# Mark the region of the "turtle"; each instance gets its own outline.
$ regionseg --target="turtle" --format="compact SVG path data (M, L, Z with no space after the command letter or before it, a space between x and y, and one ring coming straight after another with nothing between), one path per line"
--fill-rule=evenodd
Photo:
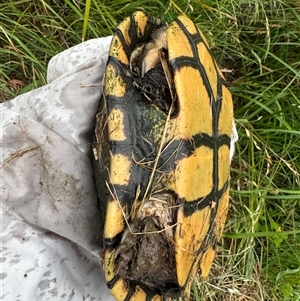
M103 220L103 260L107 286L117 301L148 301L169 300L180 297L189 301L192 282L198 273L202 278L208 275L224 226L229 204L229 188L230 150L233 131L233 105L230 91L201 31L186 15L181 15L169 24L138 10L122 22L115 31L111 43L106 68L102 100L96 118L94 153L95 157L95 178Z

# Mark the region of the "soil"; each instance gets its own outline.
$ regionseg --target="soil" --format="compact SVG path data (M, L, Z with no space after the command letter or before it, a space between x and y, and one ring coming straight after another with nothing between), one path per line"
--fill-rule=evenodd
M142 220L135 220L131 225L131 232L128 233L126 238L121 244L119 248L119 258L117 258L119 274L122 277L139 282L154 290L168 291L170 289L178 287L177 283L174 250L173 244L167 239L163 232L157 233L160 229L156 226L155 219L151 217L147 217ZM142 234L133 234L136 233L140 233L143 232Z

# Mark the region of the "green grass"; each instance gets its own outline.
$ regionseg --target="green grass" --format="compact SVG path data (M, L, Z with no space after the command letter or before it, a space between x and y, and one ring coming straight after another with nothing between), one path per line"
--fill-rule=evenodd
M195 300L240 300L300 300L300 27L300 2L288 1L243 0L199 1L91 1L88 23L85 1L36 1L18 0L0 4L0 100L4 101L42 85L46 83L46 70L49 59L57 53L86 39L110 35L122 19L142 7L147 13L169 21L182 12L187 14L202 30L207 37L212 50L230 85L234 100L235 114L239 138L231 172L231 204L223 238L210 275L207 279L196 279L192 292Z

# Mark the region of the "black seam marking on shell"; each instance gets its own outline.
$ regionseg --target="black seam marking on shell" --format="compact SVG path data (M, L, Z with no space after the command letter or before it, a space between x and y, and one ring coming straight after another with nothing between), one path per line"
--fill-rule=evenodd
M123 71L123 75L121 71L127 68L126 64L125 66L115 58L113 57L110 62L115 68L118 74L118 76L122 76L122 81L126 84L126 88L129 88L125 95L121 97L118 97L111 94L107 95L108 105L108 112L115 108L122 111L124 115L124 131L126 134L126 139L123 141L111 142L117 145L131 146L136 146L136 151L141 154L137 159L142 159L154 153L155 147L148 143L144 142L136 136L141 132L135 127L139 122L140 115L130 113L134 110L142 113L147 111L150 107L154 105L150 105L148 100L141 94L135 89L137 88L131 86L132 77L125 76ZM139 104L140 109L138 109L133 106L137 102L138 106ZM137 138L141 143L136 143Z
M173 141L168 148L163 151L160 157L158 171L162 172L174 170L176 162L186 158L187 157L192 155L196 149L202 146L206 146L213 149L214 145L214 141L212 137L206 134L196 134L194 139L184 141L180 140ZM126 185L111 185L111 191L115 191L117 195L115 197L120 200L121 205L124 205L130 203L130 199L135 197L132 193L128 194L129 191L135 191L135 187L137 186L139 181L143 180L139 178L132 178L130 182ZM146 178L148 171L141 167L135 165L134 163L131 167L132 176L136 177L138 173L143 172L143 178ZM218 149L220 146L227 145L229 148L230 142L230 138L226 135L222 135L216 142ZM127 152L121 147L116 146L112 148L112 154L125 154L128 158L131 155ZM216 190L214 195L212 191L206 198L216 201L218 198ZM196 203L200 201L199 199L194 201L188 202L190 204ZM189 213L185 213L189 215L193 213L193 210L189 210ZM195 207L194 210L195 211L200 209L199 207ZM136 171L134 167L137 167Z
M177 61L178 62L174 65L178 68L182 64L182 59L180 58L184 58L183 61L184 62L183 66L187 66L188 65L192 67L196 63L197 67L196 69L199 71L205 87L207 89L208 95L213 95L213 92L204 68L198 53L197 46L197 41L201 41L205 46L210 55L212 55L211 54L206 44L201 37L201 36L198 29L196 34L191 34L178 18L177 20L176 18L176 22L184 33L188 40L191 47L193 53L193 57L180 57L173 59ZM191 65L187 64L186 59L189 58L190 62L195 62L195 63L191 63ZM173 62L170 62L170 63L173 68ZM219 75L217 71L218 77Z
M216 62L213 57L211 53L210 49L202 37L199 30L197 26L194 25L195 28L197 33L192 35L193 34L186 34L189 33L185 26L177 19L178 23L183 31L185 32L187 37L190 41L190 44L192 47L193 55L197 57L199 62L201 66L201 69L199 69L201 76L204 76L205 80L204 84L206 88L211 88L211 86L208 79L204 68L200 58L199 55L196 45L200 42L205 46L206 50L209 54L212 59L212 62L217 75L217 77L218 85L220 79L225 82L221 76L220 76L218 68ZM209 95L213 95L212 90L212 88L210 92L209 90ZM217 93L217 99L221 94ZM215 98L215 102L219 101ZM190 40L189 36L190 37L192 38ZM194 44L192 43L191 42L194 42ZM206 84L207 81L207 86Z
M138 179L134 179L134 180L125 185L115 184L109 184L110 190L110 191L114 193L114 195L115 199L119 202L120 206L123 206L131 204L135 196L134 192L136 188L137 184L136 183Z
M201 252L205 252L210 245L215 251L217 240L218 242L215 231L214 233L215 225L215 220L219 206L219 202L217 202L213 208L211 210L211 214L209 224L210 226L208 231L195 257L193 266L198 258ZM227 180L224 185L220 191L218 191L218 195L217 199L220 200L221 198L226 192L229 186L229 180Z
M227 135L223 135L223 137L218 136L218 129L220 109L222 104L222 79L219 73L214 60L213 61L214 66L217 76L217 99L211 99L212 117L212 130L214 136L210 137L212 143L209 147L213 149L213 192L211 196L215 202L218 202L217 192L219 180L219 170L218 149L223 143L229 147L231 138ZM175 19L177 23L187 38L191 47L193 53L193 57L182 56L172 59L170 63L174 72L179 70L182 66L189 66L198 70L199 70L201 78L209 96L214 98L213 95L213 91L209 81L204 67L201 62L201 58L199 56L197 48L197 43L202 42L210 55L211 55L210 51L208 47L202 38L199 31L195 26L197 33L192 35L186 28L179 19Z
M141 35L139 31L140 31L140 28L136 18L137 17L134 13L130 18L129 35L131 39L131 42L129 46L130 48L130 52L126 53L129 55L128 57L130 56L135 48L139 43L143 43L149 36L150 34L146 35L149 30L149 26L154 25L149 18L149 17L146 16L147 20L147 23L144 29L144 35Z
M191 67L194 69L199 71L200 74L199 67L199 62L195 61L194 58L195 57L185 56L179 56L181 57L174 58L170 60L170 65L172 69L174 74L179 71L183 67Z
M129 67L128 65L123 63L115 57L113 56L109 56L108 58L108 62L107 66L110 65L114 66L118 74L117 75L121 76L125 84L127 84L131 82L132 80L130 75L129 74L128 69L129 71ZM126 75L127 73L128 75L128 76Z
M105 282L107 283L107 287L110 289L112 289L116 283L120 278L121 277L117 274L116 273L112 280Z
M131 53L131 48L130 46L132 45L128 45L121 30L120 29L116 29L115 36L117 36L121 42L121 46L122 45L127 56Z
M152 299L155 295L154 292L153 294L151 290L151 293L148 293L147 291L146 297L146 301L152 301Z
M214 154L213 160L214 178L213 182L214 188L210 194L201 200L196 200L192 202L187 202L181 200L184 204L184 209L190 214L203 208L204 204L210 205L211 200L218 201L226 191L228 184L227 180L221 190L218 190L218 151L220 146L226 145L229 147L231 138L226 135L218 135L218 131L219 116L222 100L222 85L224 85L224 80L220 76L214 60L213 63L217 72L218 82L217 95L215 100L211 99L211 103L213 103L212 114L212 136L199 133L190 140L180 140L174 141L174 145L161 154L162 161L178 149L172 161L172 166L168 167L173 170L176 163L186 157L192 155L195 150L202 146L206 146L213 150ZM213 96L212 87L209 82L205 69L200 60L197 49L197 46L200 42L204 44L208 52L211 53L195 25L198 34L190 34L180 21L176 21L189 40L193 51L193 57L186 57L182 56L174 59L172 67L174 72L180 69L183 65L191 67L198 70L202 79L209 96ZM139 38L140 29L138 25L137 15L130 16L130 22L127 30L130 41L128 46L120 29L115 33L119 38L126 54L129 58L134 46L146 36ZM113 57L109 57L109 61L112 65L115 64L117 74L120 75L126 87L126 91L123 98L129 96L127 93L132 87L126 84L131 80L128 76L129 67ZM127 204L128 191L136 191L131 188L135 186L134 181L130 181L127 185L110 185L113 192L113 188L124 204ZM155 292L134 281L130 281L129 290L125 299L127 301L135 294L137 285L146 293L146 301L151 301ZM104 243L106 249L113 249L118 245L122 232L110 239L106 238ZM119 153L124 155L122 142L117 142L111 141L112 152L115 154ZM130 156L129 152L126 152L126 156L130 158L131 162L130 172L135 176L138 171L140 175L140 166L136 170L136 165ZM113 288L120 277L115 274L113 279L107 283L109 288ZM149 17L144 30L149 32L149 28L155 26ZM219 204L212 208L211 222L215 220L217 209ZM134 145L127 141L123 144L125 148L131 145L134 152ZM117 100L117 97L109 95L109 101ZM214 228L211 224L209 231L214 234ZM125 131L131 130L130 124Z
M214 57L211 52L210 49L203 39L201 37L201 41L203 41L203 43L207 51L210 55L210 56L212 59L212 60L214 67L215 70L217 75L218 75L218 80L221 80L221 83L227 87L228 87L228 84L222 76L220 75L218 66L214 58ZM201 35L198 27L195 27L197 32L200 37ZM217 96L219 95L218 93Z
M151 301L154 296L158 293L156 290L151 289L145 285L144 285L141 283L138 284L142 290L146 292L146 300L144 301Z
M132 296L135 294L137 286L139 286L146 294L146 300L144 301L151 301L153 297L154 297L156 293L155 292L144 285L136 281L134 281L130 280L130 288L124 301L130 301Z
M195 212L199 210L201 210L207 207L208 206L210 206L212 201L215 201L215 199L219 200L227 190L229 183L228 179L221 189L217 191L212 190L207 196L197 199L196 200L187 202L184 198L180 199L179 203L184 203L183 207L184 207L183 211L185 216L189 216L193 214ZM217 208L217 206L214 207Z
M209 233L213 232L213 227L214 223L212 222L215 218L217 211L219 207L219 201L226 190L228 186L229 181L228 178L222 189L223 192L220 194L218 193L219 179L219 165L218 152L219 148L217 144L214 145L213 152L213 189L215 193L212 199L216 204L212 211L210 226L208 232ZM216 102L211 103L212 111L212 116L213 116L212 120L213 136L218 138L219 121L219 117L222 106L223 99L222 94L222 83L221 78L222 77L218 76L217 85L217 97ZM229 136L229 144L226 145L230 148L230 140Z
M229 85L224 78L220 76L220 79L222 83L222 85L226 87L227 88L229 88Z
M138 124L138 120L132 120L132 117L136 115L129 113L135 108L129 108L130 104L124 101L123 97L117 97L109 94L108 98L111 104L112 105L108 105L108 111L110 111L114 108L118 108L122 112L124 117L123 121L124 131L126 133L126 137L124 141L118 141L110 140L110 146L114 147L113 154L117 153L124 154L124 150L127 157L131 157L131 149L135 150L134 151L134 155L136 156L135 160L140 160L144 158L150 156L152 160L154 158L155 146L149 143L143 143L142 139L137 137L137 132L132 124ZM135 99L133 94L129 96L131 96L131 102ZM130 153L126 153L125 149L129 149ZM139 139L139 143L135 142ZM120 147L120 151L116 150ZM129 145L132 148L128 148ZM124 147L124 149L121 148Z
M122 235L123 231L119 233L115 236L111 238L105 238L104 236L104 245L105 249L109 249L109 250L113 249L117 247L122 237Z
M134 294L136 290L136 286L137 286L135 282L134 281L130 281L129 290L124 300L125 301L130 301L131 298Z
M130 38L130 42L128 45L127 43L122 32L119 28L117 28L115 34L120 40L124 48L124 50L129 60L131 54L134 49L134 48L138 42L138 35L137 33L138 25L135 18L136 18L135 14L134 14L129 17L128 35Z
M218 206L216 206L210 210L213 212L211 213L210 222L209 220L210 227L199 249L196 256L195 255L195 260L196 260L201 252L205 253L204 252L209 248L207 247L212 247L215 251L218 241L215 231L215 219L217 214L218 208ZM224 191L225 194L227 187L228 189L228 184ZM220 204L215 204L218 205Z
M211 209L212 213L210 219L210 227L197 252L197 254L194 258L193 264L191 265L191 269L192 269L199 257L200 253L204 252L208 249L206 248L212 244L208 243L211 242L211 236L209 235L214 235L213 228L214 222L217 212L217 206L215 206L215 207ZM226 191L229 185L229 181L226 181L224 185L221 190L218 191L218 200L221 198ZM193 211L192 213L198 210L200 210L209 205L210 205L211 200L209 197L210 195L214 195L213 191L212 193L205 197L205 206L200 208L200 207ZM192 207L189 205L194 205L190 203L192 202L186 202L184 206L184 213L187 217L189 215L186 211L187 207ZM188 281L187 277L185 284L182 286L185 287ZM200 276L202 273L201 271ZM218 205L218 204L219 203L215 204ZM189 208L187 209L192 209L190 208ZM199 265L200 261L198 264Z
M132 49L137 42L138 41L138 37L137 30L139 29L138 25L136 21L136 14L135 16L134 14L130 16L130 23L129 27L128 34L129 35L131 39L130 48L130 53L132 53L133 49Z
M217 99L211 99L212 115L212 119L213 139L214 143L213 148L213 192L211 196L216 203L216 211L218 207L218 202L221 196L218 195L219 173L219 167L218 152L219 146L218 144L222 143L218 136L219 116L222 105L222 89L223 81L220 75L216 66L216 63L213 58L213 63L217 76ZM213 96L213 91L209 82L205 69L202 64L196 47L197 43L196 44L197 40L202 42L208 52L211 56L210 50L202 38L200 34L199 29L195 26L197 33L192 35L182 23L179 19L175 19L177 23L186 36L189 41L193 54L193 58L197 58L197 62L199 63L198 69L202 78L204 86L206 87L209 96ZM181 56L177 60L177 69L179 66ZM230 142L230 138L226 135L229 139L229 148ZM186 61L183 58L182 61Z
M209 223L210 223L210 227L207 233L207 235L211 235L210 236L215 234L214 229L215 231L215 220L217 213L218 210L220 205L220 202L217 202L215 207L212 210L212 212ZM224 184L221 195L219 196L219 200L220 200L227 190L229 186L229 180Z
M214 152L214 186L215 192L216 192L214 201L216 202L215 206L216 207L212 208L212 213L210 219L210 226L208 231L208 235L214 235L215 221L216 216L220 205L220 200L225 193L228 188L229 184L229 180L228 178L221 190L222 191L218 191L219 179L219 168L218 151L218 147L215 147ZM217 92L218 98L216 104L213 105L214 119L212 124L213 128L214 136L217 136L218 134L219 121L219 117L222 106L223 99L222 94L222 88L223 84L222 79L219 75L217 83ZM228 148L230 148L230 144L229 143ZM218 107L214 106L218 104Z
M219 105L219 101L216 102L218 103L212 102L211 106L212 108L212 125L214 141L213 152L213 192L217 192L218 188L219 178L219 167L218 152L219 148L217 144L218 141L216 140L218 133L219 108L218 110L217 106ZM215 193L213 200L213 201L217 202L218 201L217 194Z
M229 136L225 134L219 136L216 141L213 137L206 134L199 133L199 134L194 135L192 139L188 140L176 140L171 143L166 149L164 149L159 159L159 165L158 170L163 171L169 171L174 169L177 162L183 159L192 155L196 149L202 146L205 146L213 149L216 144L218 148L224 145L230 146L230 142L231 140Z

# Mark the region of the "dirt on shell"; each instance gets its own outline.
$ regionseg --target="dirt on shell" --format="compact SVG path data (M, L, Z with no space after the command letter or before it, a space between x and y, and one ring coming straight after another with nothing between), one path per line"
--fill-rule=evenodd
M176 271L174 249L173 243L168 240L163 232L157 233L160 229L156 226L155 221L152 217L148 217L141 220L135 220L131 225L131 230L119 247L118 257L117 259L119 274L121 277L136 281L154 290L158 290L165 292L173 288L178 287L176 276ZM134 234L137 233L143 233L144 234Z

